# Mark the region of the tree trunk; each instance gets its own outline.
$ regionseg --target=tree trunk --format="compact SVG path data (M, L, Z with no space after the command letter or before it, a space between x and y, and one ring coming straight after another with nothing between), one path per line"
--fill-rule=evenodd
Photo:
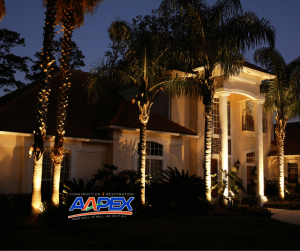
M278 194L279 200L284 200L284 140L281 139L279 143L278 141L278 167L279 181Z
M141 180L141 205L144 206L145 206L145 188L146 162L146 130L147 124L145 123L140 123L140 157L139 161Z
M35 126L34 135L34 144L31 149L30 155L34 156L33 179L33 186L32 201L31 205L33 209L34 207L33 214L36 215L38 210L36 208L40 206L41 202L41 189L42 171L42 167L44 148L44 144L46 133L46 127L47 119L46 117L48 109L49 100L48 98L51 90L49 80L51 76L52 70L51 65L55 57L52 55L53 47L53 42L55 22L56 4L56 0L47 0L47 8L44 31L43 51L41 61L42 74L39 87L37 109L37 121ZM40 175L40 177L36 176Z
M212 141L212 105L211 105L207 107L207 111L205 117L205 173L206 195L206 199L209 201L211 201L211 161Z
M284 145L285 131L286 123L288 119L287 117L285 118L280 118L281 113L278 113L276 117L275 118L276 122L275 129L276 138L278 151L277 157L278 159L278 169L279 181L278 194L279 200L284 200Z
M68 91L72 84L68 80L69 76L71 75L70 70L70 56L72 48L71 41L72 34L74 27L74 23L73 12L71 8L69 8L64 11L65 12L63 26L64 30L63 39L63 43L61 46L62 53L61 54L61 58L62 58L60 67L61 73L61 85L58 91L58 99L57 116L56 123L55 140L55 144L53 150L53 156L54 170L52 182L52 201L55 205L59 204L59 189L60 177L61 165L63 158L64 154L63 145L64 139L66 118L67 112L66 110L68 105Z
M39 207L40 209L41 203L41 192L42 174L42 169L43 157L40 157L39 160L36 160L36 156L35 158L33 176L33 184L32 199L31 203L32 215L36 217L37 217L40 212Z

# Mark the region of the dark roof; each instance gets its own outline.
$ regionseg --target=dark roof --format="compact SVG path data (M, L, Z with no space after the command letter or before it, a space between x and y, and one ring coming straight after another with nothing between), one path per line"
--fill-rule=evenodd
M286 133L284 141L284 155L300 155L300 122L295 122L291 123L287 123L286 129ZM276 156L277 154L277 150L273 150L267 155L270 156Z
M98 130L94 127L109 125L117 125L136 128L139 127L138 121L137 108L129 102L125 100L115 92L106 88L102 88L99 97L99 101L95 107L87 102L87 94L83 86L89 74L78 70L72 70L70 80L72 84L68 94L69 98L67 112L66 132L65 137L71 137L93 139L101 139L106 140L110 139L105 130ZM8 94L0 98L0 131L4 131L26 133L32 133L36 122L36 111L37 97L39 82L35 82ZM58 71L51 79L51 88L47 118L47 135L54 135L56 118L57 96L58 87L60 83L60 75ZM148 130L153 130L196 135L196 133L152 112L148 125Z
M259 71L269 74L273 75L270 73L266 70L262 68L250 63L246 61L244 61L243 66L246 67Z
M98 127L109 125L115 125L124 127L139 128L138 112L138 108L136 104L133 104L127 100L123 100L119 106L115 113L104 112L108 116L100 116L96 123L93 126ZM176 123L168 119L153 112L150 112L150 116L149 121L147 125L147 129L150 130L166 132L179 133L184 134L197 135L195 132Z

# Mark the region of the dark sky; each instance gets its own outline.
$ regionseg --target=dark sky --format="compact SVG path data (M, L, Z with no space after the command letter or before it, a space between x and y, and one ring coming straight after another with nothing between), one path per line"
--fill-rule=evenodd
M80 70L88 71L88 67L94 59L103 55L106 50L108 50L109 41L107 30L111 23L119 16L124 20L130 21L138 15L142 15L151 14L151 10L159 7L161 0L109 0L101 4L93 16L87 15L83 26L79 29L74 31L73 39L77 44L85 57L84 62L87 65ZM256 13L258 17L267 19L275 27L276 33L276 47L281 53L288 63L300 55L300 49L299 45L300 37L299 27L300 21L300 17L299 13L300 7L300 0L241 0L244 11L252 11ZM34 53L42 47L44 19L45 17L45 9L42 5L42 0L5 0L7 14L0 24L0 28L5 28L20 33L21 37L25 38L26 47L15 48L12 52L18 55L27 56L33 58ZM246 53L246 58L253 63L253 50ZM208 3L213 3L215 0L207 0ZM18 74L18 78L23 79L22 75ZM4 94L0 89L0 97Z

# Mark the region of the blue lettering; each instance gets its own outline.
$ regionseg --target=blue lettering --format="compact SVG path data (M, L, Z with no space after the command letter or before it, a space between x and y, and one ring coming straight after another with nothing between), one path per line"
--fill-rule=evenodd
M122 210L124 204L124 200L125 201L123 197L113 197L112 199L111 197L111 202L109 208L110 211L117 211ZM123 202L123 206L122 204Z
M125 206L126 206L129 211L132 211L133 210L130 204L134 198L135 197L130 197L127 202L126 202L125 198L122 198L123 205L122 206L120 210L123 210Z
M81 209L81 211L84 206L83 199L82 197L81 197L77 197L70 208L69 211L73 211L75 209ZM79 205L76 204L79 202Z
M97 208L98 212L101 208L105 208L109 207L110 203L111 205L111 199L107 197L98 197L97 206ZM104 204L102 202L102 205L100 205L101 203L101 201L105 201L108 203Z

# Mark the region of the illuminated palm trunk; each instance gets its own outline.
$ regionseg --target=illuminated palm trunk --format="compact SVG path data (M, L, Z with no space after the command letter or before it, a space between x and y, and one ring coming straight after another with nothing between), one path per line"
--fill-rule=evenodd
M279 200L284 200L284 144L285 130L287 119L288 118L280 119L279 120L279 116L276 116L276 120L275 131L277 144L278 150L277 159L278 157L278 169L279 181L278 194Z
M207 111L205 115L205 175L206 195L206 199L209 201L211 201L211 162L212 142L212 107L211 105L207 107Z
M31 202L33 216L39 213L39 208L41 204L41 187L42 171L42 167L44 148L44 144L46 133L46 124L47 120L46 117L48 109L50 89L50 84L49 79L50 79L53 68L51 68L51 63L55 60L52 54L53 48L53 42L55 22L56 1L52 0L48 0L47 5L46 19L46 23L44 28L44 32L43 51L40 65L42 69L39 90L38 94L37 113L37 121L35 126L34 135L34 144L31 148L30 152L30 156L34 156L33 179L33 183L32 204Z
M36 216L40 213L39 207L40 209L41 203L41 192L42 174L42 164L43 160L42 156L39 160L36 160L36 156L35 158L33 174L33 182L32 199L31 203L32 213L35 217Z
M3 19L6 14L5 5L5 4L4 0L0 0L0 21Z
M74 27L74 23L73 12L71 8L69 8L64 11L64 19L63 26L64 30L63 39L63 43L61 46L61 62L60 66L61 74L61 84L58 90L58 98L57 117L56 121L55 142L53 150L53 157L54 169L52 179L52 201L55 205L59 204L59 188L61 168L61 164L63 159L64 153L63 145L64 141L65 127L67 111L66 111L68 104L68 91L72 84L68 80L71 74L70 71L70 56L72 48L71 41L72 34Z
M214 85L214 81L211 77L212 73L212 70L205 70L206 80L207 78L206 82L208 85L210 90L211 90L209 98L205 108L205 149L204 147L205 153L204 152L205 162L205 175L206 195L206 199L207 201L211 201L211 167L212 145L212 130L213 126L212 111L213 100L215 87Z
M140 133L140 152L139 165L139 169L141 181L141 205L145 207L145 187L146 157L146 130L150 115L150 109L153 103L148 100L144 95L145 94L141 94L138 101L137 102L139 110Z

